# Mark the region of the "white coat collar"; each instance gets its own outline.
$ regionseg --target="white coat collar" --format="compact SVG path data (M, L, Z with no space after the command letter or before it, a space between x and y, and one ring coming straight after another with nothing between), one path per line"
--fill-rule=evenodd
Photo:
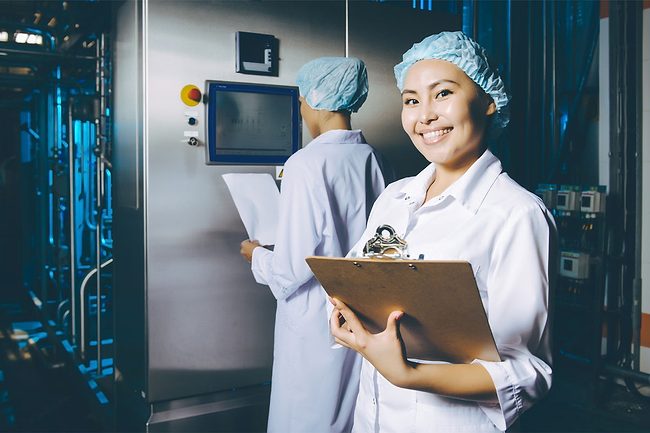
M472 166L457 180L444 191L441 196L452 196L471 212L475 214L478 210L488 192L497 178L502 173L502 166L498 158L492 154L489 150L486 150ZM402 196L415 199L422 203L432 179L435 175L435 164L433 162L416 176L406 183L396 194L395 198Z
M365 138L360 130L331 130L323 133L309 143L309 145L318 144L330 144L353 143L366 143Z

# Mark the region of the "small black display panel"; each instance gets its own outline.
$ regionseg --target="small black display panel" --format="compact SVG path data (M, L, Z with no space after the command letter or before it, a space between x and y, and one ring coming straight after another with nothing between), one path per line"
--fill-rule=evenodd
M208 96L207 109L207 164L282 164L301 147L301 122L297 87L216 81L208 81L206 91Z
M573 269L573 261L568 259L564 259L563 269L567 271L572 271Z

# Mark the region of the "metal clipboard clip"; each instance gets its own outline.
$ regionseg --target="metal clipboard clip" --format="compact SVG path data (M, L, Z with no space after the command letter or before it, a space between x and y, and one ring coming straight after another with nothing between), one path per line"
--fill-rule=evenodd
M367 241L363 249L363 254L365 257L378 258L383 258L402 259L407 258L407 251L406 253L407 242L398 236L390 225L382 225L377 228L376 233L372 238Z

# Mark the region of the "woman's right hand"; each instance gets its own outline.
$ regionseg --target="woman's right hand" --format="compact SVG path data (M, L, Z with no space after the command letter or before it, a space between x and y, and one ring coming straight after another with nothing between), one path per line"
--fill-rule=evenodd
M240 245L240 253L242 257L250 263L252 259L253 250L258 247L261 247L261 245L258 241L254 240L243 240Z
M392 311L388 317L386 329L380 333L374 334L370 333L359 320L354 312L345 304L339 300L330 298L334 308L330 321L330 328L336 342L358 352L365 358L388 380L396 386L406 386L409 382L409 377L413 369L407 361L405 357L402 343L398 328L400 319L404 313L400 311ZM341 316L346 322L341 323Z

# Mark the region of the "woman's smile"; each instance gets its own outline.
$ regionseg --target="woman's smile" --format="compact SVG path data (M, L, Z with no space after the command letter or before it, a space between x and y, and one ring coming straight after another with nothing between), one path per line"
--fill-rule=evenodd
M449 133L453 130L453 127L444 127L446 128L441 128L430 130L420 133L421 137L422 137L425 144L435 144L441 141L446 138Z

